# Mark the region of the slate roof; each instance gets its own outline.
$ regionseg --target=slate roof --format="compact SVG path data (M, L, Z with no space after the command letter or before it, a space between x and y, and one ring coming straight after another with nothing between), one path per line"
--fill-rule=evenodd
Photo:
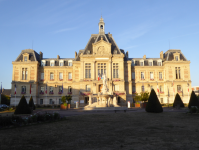
M33 61L37 61L40 62L40 55L35 51L31 49L25 49L24 51L23 49L15 61L18 62L19 61L23 61L23 55L24 53L28 53L29 55L29 60Z
M182 50L175 49L172 49L168 50L168 51L164 53L164 60L167 61L172 61L174 59L173 54L174 53L178 52L179 54L180 52L180 60L187 61L186 57L185 57L181 51Z
M11 95L11 89L3 89L2 92L2 94L9 96Z

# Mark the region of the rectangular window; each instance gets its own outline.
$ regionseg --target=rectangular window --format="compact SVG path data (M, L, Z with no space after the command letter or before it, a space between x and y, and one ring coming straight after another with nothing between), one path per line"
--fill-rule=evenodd
M181 79L181 73L180 75L181 71L180 73L180 67L175 67L176 80L177 79Z
M53 93L53 87L52 86L48 87L50 88L50 93Z
M144 66L144 63L142 62L140 62L140 66Z
M24 59L25 62L27 62L27 56L25 56Z
M50 73L50 80L54 80L54 73Z
M178 61L178 56L175 56L175 60Z
M86 85L86 92L90 92L91 90L91 89L90 85Z
M113 63L113 78L119 78L119 68L118 63Z
M53 102L51 98L49 101L49 104L53 104Z
M60 98L59 100L59 104L63 103L62 102Z
M63 80L63 73L59 73L59 79L62 80Z
M63 62L60 62L60 66L63 66Z
M106 63L98 63L98 74L101 78L103 74L106 74Z
M43 99L40 99L40 104L43 104Z
M135 72L132 72L132 79L135 80Z
M144 80L144 72L141 72L141 80Z
M157 62L157 65L160 66L161 66L161 62Z
M23 67L22 70L22 80L25 80L25 71Z
M72 62L70 62L69 61L68 66L72 66Z
M44 87L41 87L41 91L39 92L44 93Z
M153 72L150 72L150 79L154 79L153 74Z
M133 88L133 93L137 92L136 91L136 89L134 85L133 87L132 90Z
M160 92L164 92L162 90L162 86L160 86Z
M24 94L26 93L26 86L22 86L21 93Z
M162 72L159 72L159 79L162 79Z
M27 67L25 70L25 80L27 80L28 74Z
M149 62L149 66L152 66L152 62Z
M72 93L72 87L70 86L68 86L68 92L71 93Z
M68 74L68 79L72 79L72 73L70 71Z
M85 78L91 78L91 63L85 63Z
M45 62L43 61L42 60L41 66L45 66Z
M181 91L181 85L177 85L177 91Z
M62 86L59 86L59 93L62 93Z
M141 86L141 92L144 92L144 86Z
M41 80L44 80L44 73L41 73Z

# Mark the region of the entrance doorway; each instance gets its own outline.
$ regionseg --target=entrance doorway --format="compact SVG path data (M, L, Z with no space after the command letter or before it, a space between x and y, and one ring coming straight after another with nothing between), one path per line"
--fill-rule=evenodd
M89 97L85 97L85 104L88 104L89 100Z
M101 85L103 84L99 85L99 92L102 92L103 85Z
M118 95L118 103L120 103L120 97Z

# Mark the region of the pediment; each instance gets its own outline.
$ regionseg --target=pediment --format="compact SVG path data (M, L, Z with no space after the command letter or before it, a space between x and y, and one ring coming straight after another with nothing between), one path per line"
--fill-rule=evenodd
M111 43L109 43L103 40L103 38L101 38L101 40L97 42L92 44L93 48L93 55L107 55L111 54Z

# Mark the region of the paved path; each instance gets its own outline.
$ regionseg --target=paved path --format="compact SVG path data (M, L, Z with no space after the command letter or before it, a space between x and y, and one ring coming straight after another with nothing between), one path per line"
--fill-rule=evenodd
M110 113L114 113L116 112L112 110L91 110L87 111L83 110L83 108L76 109L72 108L67 110L53 109L37 109L33 112L35 113L40 111L43 112L48 112L52 113L53 112L57 112L62 116L67 116L65 117L80 115L91 114L95 114ZM164 107L163 110L163 112L180 112L184 113L188 111L188 109L186 108L176 109L171 107L167 108L169 107ZM145 112L145 109L141 108L130 108L125 112L127 113L132 112ZM115 113L125 113L124 111L118 111Z

